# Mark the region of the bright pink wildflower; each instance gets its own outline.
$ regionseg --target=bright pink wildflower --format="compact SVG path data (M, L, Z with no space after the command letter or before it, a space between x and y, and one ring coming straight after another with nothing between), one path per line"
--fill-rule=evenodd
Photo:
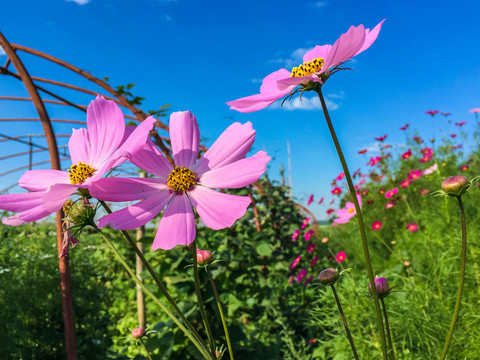
M324 243L324 244L328 242L330 240L326 237L325 236L322 240L321 239L322 243Z
M371 157L368 163L366 164L373 167L374 166L380 162L382 158L379 156L375 156L377 157Z
M307 218L303 220L301 227L301 229L303 229L307 227L309 223L310 218L308 216Z
M305 54L303 58L304 63L292 69L291 71L284 68L274 72L264 78L259 94L258 94L227 102L231 109L241 112L251 112L260 110L270 105L277 100L284 97L293 91L298 86L304 87L310 84L323 84L330 75L336 71L338 66L370 47L376 39L381 28L383 20L373 30L365 29L363 25L357 27L351 26L347 32L341 35L333 45L316 46Z
M386 192L385 194L385 198L389 199L393 197L393 196L397 194L398 190L398 188L393 188L393 189Z
M341 192L341 188L337 187L335 187L335 188L331 190L331 193L335 195L337 195L341 194L342 190Z
M296 278L297 283L298 282L300 282L306 277L307 273L307 270L303 269L301 269L298 274Z
M311 260L310 267L314 267L318 261L320 259L318 258L320 257L316 256Z
M480 113L480 108L474 108L469 111L471 113Z
M344 261L346 258L346 253L344 251L340 251L342 252L337 253L336 257L336 261L340 263Z
M376 137L373 139L380 142L382 142L386 139L388 135L386 133L384 136Z
M451 138L456 138L457 136L457 134L450 134Z
M329 205L332 205L335 201L334 197L330 202Z
M417 170L410 170L409 174L407 174L408 179L412 181L417 180L422 176L420 175L422 175L420 170L416 169Z
M290 267L290 269L294 269L298 264L300 261L302 257L302 255L298 255L300 256L297 256L293 262Z
M339 174L336 179L337 181L341 181L345 176L345 173L343 172Z
M309 253L313 252L315 249L316 245L314 243L310 243L307 247L308 248L306 248Z
M396 205L395 201L390 201L386 203L384 207L386 209L393 208L395 205L396 207Z
M348 223L352 217L356 216L356 210L354 204L351 202L346 202L346 203L345 207L337 210L337 215L339 217L335 219L332 225L333 226L340 224ZM361 209L362 203L361 196L357 193L357 199Z
M438 112L439 114L439 110L430 110L426 111L426 114L428 115L435 116Z
M324 199L324 197L322 197L319 201L318 203L319 205L323 203Z
M410 148L409 150L401 155L402 158L404 159L408 159L412 156L412 152Z
M358 169L353 173L352 177L355 178L360 175L361 175L361 170L360 168Z
M314 234L314 230L312 229L309 230L305 233L304 238L305 241L309 241L313 235Z
M130 159L131 162L148 173L157 176L153 178L116 178L100 179L91 190L92 197L108 201L142 201L108 215L99 220L99 227L109 226L122 230L134 229L147 223L166 208L160 223L152 247L153 251L159 248L166 250L179 245L189 245L195 240L196 226L192 205L205 225L216 230L232 226L235 221L244 215L250 202L250 197L226 194L212 189L240 188L255 182L263 173L270 158L263 150L248 158L244 158L254 143L255 133L250 122L245 124L235 123L229 126L220 136L201 159L197 161L200 135L196 118L190 111L172 113L170 120L170 137L175 169L150 140L143 149Z
M326 215L331 215L335 210L331 208L327 209L326 213L328 214Z
M418 230L418 225L413 222L412 223L407 225L406 227L409 231L414 232Z
M438 164L435 164L430 167L424 170L422 173L424 175L432 174L434 172L438 169Z
M68 145L71 158L73 164L68 171L52 170L28 170L19 180L19 186L29 191L28 193L12 194L0 196L0 209L18 213L8 218L2 219L3 224L15 226L41 219L61 209L69 197L78 189L88 189L107 172L114 167L122 163L135 152L141 149L147 140L149 132L153 127L155 120L152 116L145 120L136 128L132 127L126 128L124 117L120 109L115 103L98 95L96 99L90 103L87 109L87 128L74 129Z
M360 154L365 154L367 151L367 149L364 149L357 152Z
M311 194L308 199L307 201L307 205L310 205L313 201L314 197L313 194Z
M403 180L400 184L400 186L404 187L402 188L406 188L410 185L410 181L406 180Z
M466 121L462 121L462 122L455 123L455 126L459 126L460 127L466 124Z
M469 169L469 165L466 164L461 166L458 168L462 171L467 171Z
M380 230L382 226L382 222L380 221L375 221L374 223L373 221L372 228L374 230Z
M300 233L300 230L298 229L294 231L292 235L292 242L296 241Z
M400 126L400 130L405 130L409 127L409 123L408 122L405 126L401 127Z
M318 341L314 338L310 339L312 340L309 340L308 344L316 343Z

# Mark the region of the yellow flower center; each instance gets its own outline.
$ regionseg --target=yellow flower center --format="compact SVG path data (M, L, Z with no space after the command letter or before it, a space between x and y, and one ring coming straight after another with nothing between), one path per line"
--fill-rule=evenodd
M299 77L308 76L320 71L324 64L324 59L320 57L312 60L308 62L305 62L297 67L293 67L292 71L291 72L291 77Z
M176 166L174 170L172 170L168 177L167 184L168 187L177 193L186 191L196 184L197 178L195 173L189 169L184 167Z
M355 209L353 208L349 208L348 211L348 213L353 213Z
M70 208L73 204L73 201L71 200L67 200L63 207L63 210L64 214L68 214L68 212Z
M95 169L89 165L82 163L84 162L80 162L76 165L72 165L68 171L71 183L74 184L79 184L85 181L88 177L92 176L95 171Z

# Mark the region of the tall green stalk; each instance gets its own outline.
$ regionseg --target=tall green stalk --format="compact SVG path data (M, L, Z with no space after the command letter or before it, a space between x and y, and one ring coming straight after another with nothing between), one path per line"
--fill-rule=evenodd
M345 159L340 145L332 124L320 86L315 89L319 97L327 124L328 127L342 166L348 186L356 211L356 216L359 226L363 249L370 284L375 284L374 275L371 262L363 217L361 211L351 176ZM378 324L380 331L381 342L381 347L384 360L387 360L387 355L385 334L379 302L375 287L373 286L372 291Z
M388 315L386 310L386 306L384 300L384 298L381 298L381 302L383 310L383 313L385 321L385 325L387 334L388 342L390 350L389 351L390 358L391 360L395 360L395 356L391 334L390 327L388 319Z
M445 359L449 348L454 331L460 308L462 295L463 291L465 272L466 264L466 252L467 242L466 223L464 209L462 200L460 196L456 196L458 201L461 221L462 237L461 259L460 272L456 302L450 326L440 358L441 360Z

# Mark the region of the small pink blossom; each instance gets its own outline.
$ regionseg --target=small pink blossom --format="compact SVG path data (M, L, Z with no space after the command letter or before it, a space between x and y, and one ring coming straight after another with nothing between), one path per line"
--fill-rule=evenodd
M312 340L309 340L308 344L316 343L318 341L314 338L310 339Z
M320 259L318 258L320 257L316 256L311 260L310 267L314 267L318 261Z
M425 112L427 113L425 114L429 115L434 116L439 113L439 110L429 110Z
M331 208L327 209L326 213L328 214L326 215L331 215L335 210Z
M450 134L451 138L456 138L457 136L457 134Z
M307 270L303 269L301 269L298 274L296 278L297 283L298 282L300 282L306 277L307 273Z
M336 178L337 181L341 181L345 176L345 173L343 172L339 174Z
M300 261L302 257L302 255L298 255L300 256L297 256L297 259L296 257L290 267L290 269L294 269L298 264Z
M315 250L316 245L314 243L310 243L307 247L306 250L307 248L307 252L311 253L312 252Z
M206 265L213 261L212 256L213 256L211 251L207 250L201 250L197 248L196 250L196 254L197 262L199 265Z
M409 231L414 232L418 230L418 225L413 222L412 223L407 225L406 227Z
M342 190L341 192L341 188L337 187L335 187L335 188L331 190L331 193L335 195L337 195L341 194Z
M407 178L412 181L418 180L421 176L422 174L420 170L416 169L417 170L410 170L409 174L407 174Z
M443 112L440 114L446 117L451 115L452 114L447 112Z
M393 189L386 192L385 194L385 198L389 199L393 197L393 196L397 194L398 190L398 188L393 188Z
M340 251L342 252L337 253L336 257L336 261L340 263L344 261L346 258L346 253L344 251Z
M372 230L380 230L382 226L382 222L380 221L377 221L373 222L372 226Z
M304 236L305 241L309 241L313 235L314 234L314 230L312 229L311 229L307 231Z
M469 169L469 165L465 164L463 165L462 165L458 168L462 171L467 171Z
M298 229L294 231L292 235L292 242L295 242L297 239L300 233L300 230Z
M405 130L409 127L409 123L408 122L405 126L401 127L400 126L400 130Z
M319 205L323 203L324 199L324 197L322 197L319 201L318 203Z
M313 202L314 198L314 196L315 195L311 194L308 199L307 204L308 205L309 205Z
M382 142L386 139L388 135L383 135L385 136L375 137L374 140L381 142Z
M365 149L363 149L357 152L360 154L364 154L369 150Z
M387 204L385 204L384 208L387 209L392 208L396 206L396 203L394 201L391 201L387 202Z
M402 188L406 188L410 185L410 181L406 180L403 180L400 184L400 186L404 187Z
M480 108L474 108L469 111L471 113L476 113L474 114L479 113L480 113Z
M401 155L402 158L404 159L408 159L412 156L412 152L410 148L409 150Z
M335 219L332 225L333 226L340 224L348 223L352 217L356 215L356 210L354 204L351 202L346 202L346 203L345 207L337 210L337 215L339 217ZM362 203L361 196L357 192L357 199L361 209Z
M308 226L310 218L308 217L302 222L301 229L307 228L306 227Z
M466 124L466 121L462 121L462 122L455 123L455 126L459 126L460 127Z
M368 166L372 166L372 167L379 163L380 162L382 158L379 156L374 156L376 157L371 157L368 163L367 164Z
M424 142L422 138L418 136L414 136L413 138L412 136L412 140L416 142L418 144L420 144Z
M429 194L430 192L430 190L428 189L421 189L417 191L420 193L420 194L425 196Z
M424 174L422 175L427 175L431 174L437 170L438 168L438 164L435 163L435 164L430 167L426 169L422 172Z

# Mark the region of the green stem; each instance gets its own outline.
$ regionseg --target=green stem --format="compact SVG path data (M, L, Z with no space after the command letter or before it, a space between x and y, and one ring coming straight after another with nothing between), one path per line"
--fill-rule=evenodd
M355 359L359 360L358 354L354 344L354 342L349 329L341 304L334 286L333 283L331 286L338 309L341 316L342 320L347 336L348 339Z
M383 313L385 321L385 325L387 334L388 342L390 350L389 349L390 358L393 360L395 360L395 355L393 345L388 317L385 304L384 301L383 297L381 300L382 307L383 309Z
M210 344L212 354L215 354L215 344L207 317L202 299L200 285L199 281L197 261L196 248L196 239L191 245L193 262L193 271L194 275L195 289L200 310L200 311L204 324Z
M197 340L190 331L185 328L185 327L165 305L150 291L136 275L132 268L129 266L115 247L112 242L101 230L97 228L95 224L90 224L96 231L100 233L112 250L122 264L135 282L140 286L145 293L151 297L153 301L157 303L161 308L172 320L185 334L193 343L206 359L212 358L206 350Z
M141 345L142 345L144 349L147 354L147 356L149 360L154 360L151 358L151 354L150 356L149 352L146 347L142 339L140 337L139 341L140 339Z
M363 218L351 176L340 145L333 127L325 102L323 95L321 91L321 86L316 91L320 99L325 118L333 141L345 174L345 176L356 211L357 219L361 235L363 250L370 284L374 284L374 275L371 262ZM381 347L384 360L387 360L386 341L382 317L378 298L375 287L371 287L375 290L372 292L377 318L378 325L380 330L381 343Z
M466 250L467 242L466 223L464 209L462 200L461 196L457 196L459 207L461 221L462 235L461 263L460 268L460 274L458 284L458 288L456 301L454 310L449 331L447 335L440 359L445 360L451 341L454 331L460 308L464 282L466 262Z
M225 334L230 357L231 360L234 360L233 350L231 344L228 328L222 307L219 296L213 277L209 268L207 266L207 271L216 300L221 319Z
M176 303L170 295L168 291L159 278L143 254L138 248L135 241L126 230L121 230L122 233L140 259L167 300L182 320L198 341L208 353L208 347L190 322L186 318ZM103 201L99 200L100 203L107 212L111 214L112 212L108 205ZM214 352L210 354L212 359L215 359Z

